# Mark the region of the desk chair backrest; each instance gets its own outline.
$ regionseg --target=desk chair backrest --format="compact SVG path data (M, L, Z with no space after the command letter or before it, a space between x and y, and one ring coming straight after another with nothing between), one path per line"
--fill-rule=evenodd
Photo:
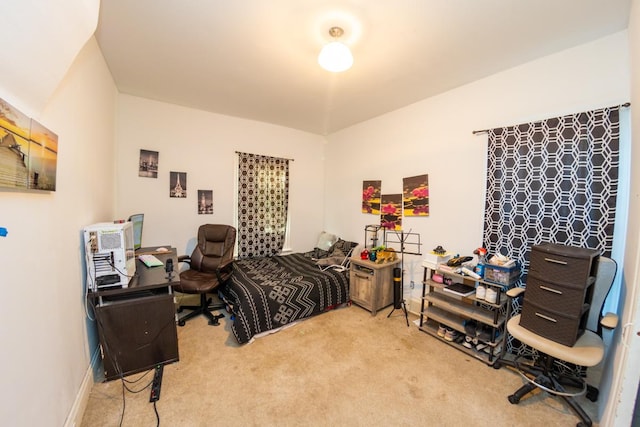
M198 241L191 256L190 268L199 271L213 273L222 262L229 260L233 258L234 247L236 236L236 231L234 227L228 225L214 224L206 224L199 227L198 232Z
M617 270L617 263L609 257L599 256L596 277L596 281L594 285L594 292L592 296L591 306L589 311L586 328L602 336L602 328L600 321L605 300L611 289Z

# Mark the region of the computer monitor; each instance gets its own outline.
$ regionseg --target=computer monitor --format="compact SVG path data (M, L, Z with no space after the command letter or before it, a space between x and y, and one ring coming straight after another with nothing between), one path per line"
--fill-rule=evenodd
M140 249L142 245L142 234L143 228L144 214L134 214L129 217L128 221L132 222L134 242L134 250Z

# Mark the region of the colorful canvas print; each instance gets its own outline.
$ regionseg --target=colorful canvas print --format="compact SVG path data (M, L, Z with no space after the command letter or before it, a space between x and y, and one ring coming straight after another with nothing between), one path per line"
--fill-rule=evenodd
M157 178L158 171L159 157L159 152L149 150L141 149L139 159L139 176L144 177Z
M30 144L29 140L31 125L31 120L25 115L16 109L5 101L0 98L0 186L3 187L27 189L29 185L29 150Z
M183 172L175 172L171 171L170 174L170 197L175 198L187 198L187 174Z
M198 214L213 214L213 194L212 190L198 190Z
M380 208L381 214L381 226L387 230L394 230L398 231L402 230L402 194L394 194L390 195L382 195Z
M29 188L34 189L52 191L56 191L57 154L58 156L58 136L41 124L34 120L31 120L31 125L29 151Z
M429 216L429 197L428 174L416 176L403 179L403 210L404 216Z
M381 180L372 180L368 181L363 181L362 204L362 213L374 214L375 215L380 215L380 206L381 184Z

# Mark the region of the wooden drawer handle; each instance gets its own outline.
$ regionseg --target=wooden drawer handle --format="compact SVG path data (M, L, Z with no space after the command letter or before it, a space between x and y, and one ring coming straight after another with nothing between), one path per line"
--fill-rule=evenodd
M541 284L540 289L544 290L561 295L563 294L563 292L559 290L551 288L544 286L543 287Z
M557 264L563 265L567 265L568 263L565 261L548 258L545 258L545 261Z
M370 279L370 276L363 275L361 274L355 273L355 276L362 279L368 279L366 280Z
M552 322L557 323L557 320L548 316L541 314L537 312L534 314L539 317Z

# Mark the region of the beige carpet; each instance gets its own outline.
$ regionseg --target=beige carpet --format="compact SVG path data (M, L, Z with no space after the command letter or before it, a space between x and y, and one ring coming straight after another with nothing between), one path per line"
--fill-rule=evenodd
M382 310L375 318L362 308L351 306L321 315L239 347L229 329L228 316L219 327L208 326L202 315L188 322L186 326L178 329L180 361L165 367L160 400L156 403L161 426L461 426L574 426L579 420L560 400L543 393L524 398L519 405L511 405L506 397L524 383L520 376L508 368L496 370L418 330L412 322L408 328L401 311L397 310L387 319L390 308ZM138 393L125 392L124 405L121 381L94 384L81 426L118 426L124 409L123 426L156 426L154 404L149 403L149 388L143 389L153 378L151 373L129 388L142 391ZM584 409L595 419L596 405L581 397ZM135 380L142 375L131 375L127 380Z

